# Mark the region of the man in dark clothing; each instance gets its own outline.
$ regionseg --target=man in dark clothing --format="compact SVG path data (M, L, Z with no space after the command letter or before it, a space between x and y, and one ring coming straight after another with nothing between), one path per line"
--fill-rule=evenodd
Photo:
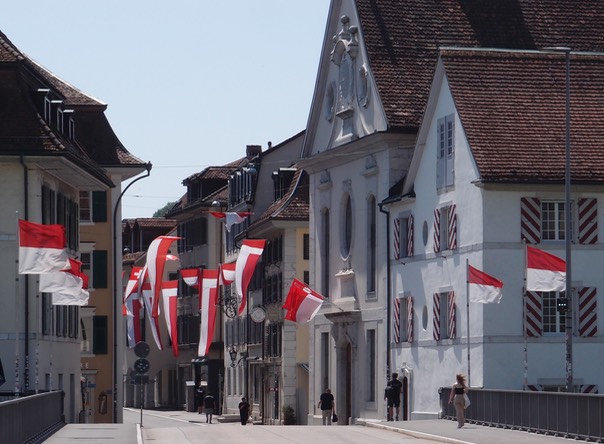
M385 392L385 400L387 400L387 421L394 421L393 416L393 406L396 410L396 421L400 420L399 419L400 405L400 398L402 387L402 382L398 380L398 374L393 372L392 378L388 383Z
M214 397L210 394L212 393L208 393L205 398L204 401L204 407L206 415L206 423L212 423L212 416L215 409L215 402Z
M242 425L246 425L250 414L250 405L247 401L245 397L242 397L242 399L238 406L240 411L240 417L241 423Z
M332 415L335 411L335 401L330 389L326 388L324 393L321 394L319 403L318 404L318 408L320 408L322 412L322 425L332 425Z

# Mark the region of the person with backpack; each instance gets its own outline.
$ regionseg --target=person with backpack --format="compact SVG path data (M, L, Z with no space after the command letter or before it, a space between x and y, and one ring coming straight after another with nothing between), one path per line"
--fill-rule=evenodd
M393 372L391 380L387 384L384 398L387 402L387 421L394 421L393 416L393 408L397 409L396 410L396 421L400 420L399 419L400 407L400 398L402 387L402 382L398 378L398 374Z

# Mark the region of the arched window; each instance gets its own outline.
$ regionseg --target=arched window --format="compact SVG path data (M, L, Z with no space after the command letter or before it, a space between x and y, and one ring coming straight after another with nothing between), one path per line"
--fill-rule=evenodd
M329 297L329 291L330 269L329 265L330 261L330 214L329 209L325 208L321 214L321 244L320 248L321 254L321 294L325 297Z
M342 249L342 256L347 259L350 254L352 243L352 226L353 222L352 213L352 204L350 195L346 194L343 204L342 215L342 241L341 245Z
M367 255L367 292L375 292L376 286L376 235L377 237L376 228L376 203L374 195L368 199L367 218Z

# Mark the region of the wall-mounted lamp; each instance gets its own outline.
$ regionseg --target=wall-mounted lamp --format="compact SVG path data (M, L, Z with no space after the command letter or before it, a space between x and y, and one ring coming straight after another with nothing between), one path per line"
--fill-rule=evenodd
M234 368L235 367L242 361L247 359L249 355L247 351L243 351L239 353L239 358L237 361L237 357L238 353L232 345L228 352L231 360L231 362L230 366Z

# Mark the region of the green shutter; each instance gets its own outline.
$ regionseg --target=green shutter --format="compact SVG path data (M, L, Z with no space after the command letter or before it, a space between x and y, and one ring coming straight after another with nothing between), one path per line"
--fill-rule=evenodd
M93 276L92 284L94 288L108 288L108 252L105 250L99 250L93 252L92 270Z
M108 320L107 316L93 316L93 346L92 348L93 354L108 354Z
M107 222L107 198L106 191L92 191L92 218L93 222Z

